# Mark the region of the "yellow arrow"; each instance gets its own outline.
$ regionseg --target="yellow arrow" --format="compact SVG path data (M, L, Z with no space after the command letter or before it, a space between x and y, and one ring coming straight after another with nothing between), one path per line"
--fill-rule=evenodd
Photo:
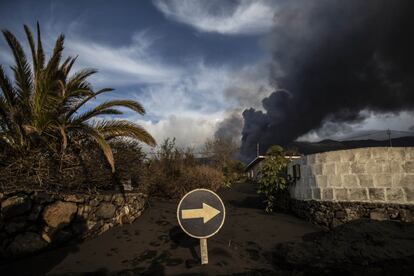
M194 209L182 210L182 218L185 219L203 218L203 223L206 223L220 213L220 211L212 207L207 204L203 203L203 207L200 209Z

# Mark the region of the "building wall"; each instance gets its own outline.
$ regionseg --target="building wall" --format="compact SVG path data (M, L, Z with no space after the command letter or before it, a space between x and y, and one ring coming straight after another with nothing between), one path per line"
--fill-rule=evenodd
M300 200L333 201L344 201L375 202L409 204L414 204L414 147L377 147L373 148L368 148L334 151L304 156L291 162L288 169L289 173L292 174L292 166L296 164L300 165L301 177L290 188L290 194L292 198Z

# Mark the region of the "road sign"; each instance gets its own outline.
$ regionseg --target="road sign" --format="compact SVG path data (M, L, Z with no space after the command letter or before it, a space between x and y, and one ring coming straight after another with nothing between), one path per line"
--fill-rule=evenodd
M216 234L224 224L225 216L225 207L220 197L215 193L207 189L195 189L186 194L179 203L177 209L177 217L179 224L185 233L186 233L192 237L200 239L201 258L203 264L208 263L207 248L207 243L206 239Z

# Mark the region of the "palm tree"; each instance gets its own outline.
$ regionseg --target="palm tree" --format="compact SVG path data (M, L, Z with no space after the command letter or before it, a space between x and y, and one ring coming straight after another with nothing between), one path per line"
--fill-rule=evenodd
M0 149L16 154L23 154L32 148L46 147L63 154L70 141L77 139L86 139L94 141L103 152L113 171L115 171L114 158L108 142L112 139L120 137L126 137L143 142L151 146L157 145L154 139L143 127L126 120L92 120L101 115L118 115L123 113L117 107L125 107L144 116L145 110L139 102L131 100L114 100L104 102L85 112L85 105L99 95L113 90L108 87L94 92L87 78L96 73L95 69L86 69L70 74L77 57L69 57L62 61L64 34L60 35L57 39L50 59L46 62L41 40L40 27L37 23L37 46L29 28L24 24L24 29L29 43L32 59L32 67L29 63L21 45L13 34L7 30L1 30L12 52L15 62L11 69L14 76L14 83L10 80L0 65L0 87L2 92L0 96Z

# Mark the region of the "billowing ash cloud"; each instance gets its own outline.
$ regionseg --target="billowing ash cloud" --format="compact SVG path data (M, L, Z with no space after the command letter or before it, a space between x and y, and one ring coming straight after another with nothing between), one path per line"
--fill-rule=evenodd
M275 15L275 27L266 42L273 54L273 67L271 71L271 79L283 92L275 88L275 92L263 100L264 112L250 108L243 111L244 123L241 152L246 158L255 155L256 143L260 143L263 152L272 144L285 145L302 135L321 126L328 121L332 123L354 123L364 119L364 109L376 112L396 112L414 109L414 15L414 0L369 0L365 1L355 0L330 0L304 1L287 1Z
M240 110L235 110L229 114L225 119L218 124L217 129L215 133L215 138L217 139L230 140L234 142L236 144L240 145L240 141L241 131L243 127L243 119L240 114Z

